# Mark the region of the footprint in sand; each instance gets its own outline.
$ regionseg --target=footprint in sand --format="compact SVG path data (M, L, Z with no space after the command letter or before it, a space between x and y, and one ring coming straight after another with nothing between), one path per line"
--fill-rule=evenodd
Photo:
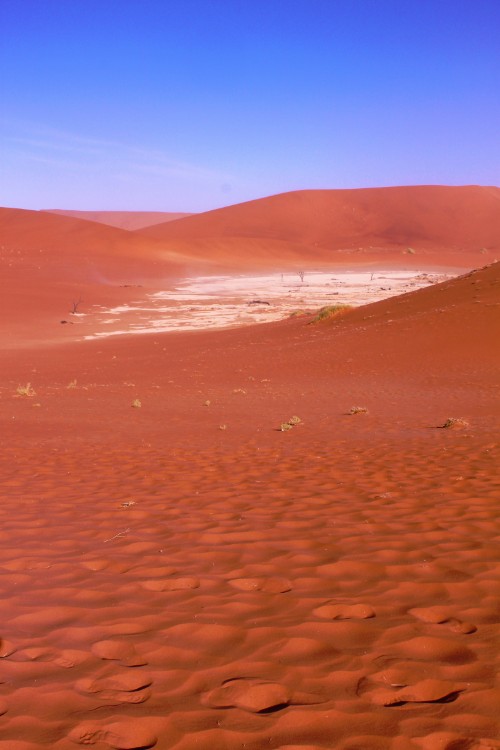
M289 580L282 578L236 578L228 581L229 585L241 591L252 592L256 591L273 594L278 593L285 593L291 590L292 586Z
M420 703L451 702L455 700L462 691L466 690L463 685L432 679L425 679L412 685L404 686L399 686L395 689L383 688L374 691L371 695L371 699L376 705L389 707L394 706L399 706L408 703Z
M425 608L414 608L409 610L409 614L413 615L416 619L429 624L434 624L445 625L454 632L464 634L471 634L477 631L477 628L474 624L462 621L460 619L450 616L448 612L442 607L429 607Z
M99 743L105 743L116 750L144 750L154 747L158 740L154 733L149 729L147 721L135 720L133 721L120 721L104 726L91 722L82 723L71 731L68 737L73 743L84 745L91 745Z
M145 702L151 696L151 692L145 689L152 684L152 680L150 676L140 671L133 670L114 674L98 679L85 678L80 680L75 684L75 688L78 692L90 695L97 694L100 700L111 702L136 704Z
M200 587L200 582L198 578L192 577L185 577L181 578L175 578L164 580L154 580L154 579L145 581L141 584L144 589L151 591L156 591L160 592L167 591L175 591L196 589Z
M16 649L10 641L0 638L0 658L6 658L14 653Z
M123 666L131 667L144 666L148 662L138 655L135 649L131 644L117 640L104 640L95 643L91 649L93 654L103 660L114 660L119 661Z
M60 654L54 658L54 663L59 666L68 669L79 665L86 661L89 657L88 653L80 650L74 650L68 649L60 652Z
M437 732L421 737L414 738L415 744L423 750L500 750L500 740L492 739L473 739L454 732L443 731Z
M323 702L315 696L304 693L293 692L283 685L279 683L262 680L255 678L236 678L227 680L219 687L206 694L202 700L203 704L213 708L236 708L253 713L269 713L281 710L291 704L314 704Z
M328 603L313 610L313 614L320 618L332 620L357 619L367 619L375 617L375 611L370 605L364 604L340 604Z

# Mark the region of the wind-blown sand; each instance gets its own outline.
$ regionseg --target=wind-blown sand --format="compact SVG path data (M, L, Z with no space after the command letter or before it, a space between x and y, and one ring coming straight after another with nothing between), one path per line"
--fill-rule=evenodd
M17 343L4 336L0 367L1 513L0 750L158 748L162 750L263 750L497 750L500 746L498 716L499 563L498 559L500 267L498 263L454 279L354 309L340 317L312 324L313 315L227 330L157 333L82 341L69 337L51 341L49 309L31 310L30 336Z

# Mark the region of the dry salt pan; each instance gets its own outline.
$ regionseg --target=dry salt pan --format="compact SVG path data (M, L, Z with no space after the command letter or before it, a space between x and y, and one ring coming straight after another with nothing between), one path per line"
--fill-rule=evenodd
M451 278L457 274L442 274L408 271L357 272L304 272L303 281L298 273L251 275L202 276L186 279L170 290L158 292L129 305L123 305L108 309L95 309L91 314L93 332L84 338L88 339L116 335L217 328L228 328L280 320L299 310L314 311L326 305L339 303L357 306L384 299Z

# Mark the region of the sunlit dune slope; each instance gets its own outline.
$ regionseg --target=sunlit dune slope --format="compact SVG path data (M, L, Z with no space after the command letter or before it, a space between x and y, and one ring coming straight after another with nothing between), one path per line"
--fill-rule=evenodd
M500 189L495 187L414 186L348 190L310 190L281 194L196 215L174 222L156 225L140 231L144 236L169 241L206 243L209 239L215 253L218 241L222 257L240 257L268 246L268 253L277 258L291 254L327 261L337 259L360 262L379 258L387 260L411 261L414 250L416 258L467 266L476 266L496 257L500 249Z
M115 227L127 230L134 230L187 217L192 215L191 213L173 212L139 211L89 211L54 209L47 209L43 212L62 215L84 220L96 222Z

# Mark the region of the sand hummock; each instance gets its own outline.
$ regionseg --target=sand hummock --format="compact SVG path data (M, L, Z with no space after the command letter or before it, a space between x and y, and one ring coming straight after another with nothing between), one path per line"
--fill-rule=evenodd
M81 339L83 320L71 326L52 323L55 305L50 295L77 291L63 268L45 283L34 267L35 249L19 240L8 278L43 288L12 338L4 322L0 363L1 517L0 750L142 749L179 750L263 750L489 750L499 747L498 701L499 563L498 559L500 264L496 263L355 308L312 325L313 313L254 325ZM87 293L100 291L103 307L161 292L144 273L135 288L121 287L112 248L97 226L92 262L108 264L112 283L87 282ZM172 290L203 274L198 267L182 276L164 274ZM133 281L134 248L124 243L124 265ZM155 245L144 242L145 265L159 263ZM464 429L442 429L449 417L464 420ZM69 221L76 238L82 230L71 218L55 216L49 221ZM23 306L11 294L11 315ZM87 266L76 267L83 284Z

